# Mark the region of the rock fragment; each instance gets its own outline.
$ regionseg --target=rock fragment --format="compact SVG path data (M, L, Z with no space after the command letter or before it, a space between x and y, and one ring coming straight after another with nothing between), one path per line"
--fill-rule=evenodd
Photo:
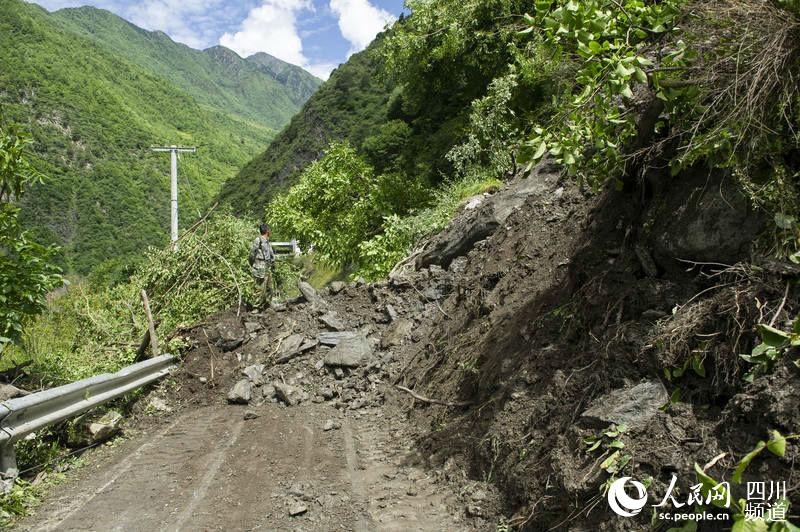
M337 331L343 331L346 327L345 323L339 318L336 312L327 312L318 318L324 325L330 329Z
M342 340L355 337L359 335L359 333L355 331L339 331L335 332L323 332L319 334L318 340L321 345L335 346L341 342Z
M228 402L235 404L247 404L250 402L252 394L252 387L249 379L245 378L236 382L227 395Z
M272 384L275 390L275 395L288 406L294 406L300 403L302 399L302 391L298 388L294 386L276 381Z
M344 339L333 348L325 357L324 361L326 366L354 368L364 364L372 356L373 352L372 348L366 337L362 336L357 336L350 338Z

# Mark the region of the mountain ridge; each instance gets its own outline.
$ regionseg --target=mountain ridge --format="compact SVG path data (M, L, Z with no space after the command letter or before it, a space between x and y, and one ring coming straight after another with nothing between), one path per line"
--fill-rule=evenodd
M168 239L169 215L169 160L148 150L152 144L182 144L199 146L197 155L187 156L179 163L181 224L184 228L211 200L223 182L262 149L299 107L274 78L242 59L235 64L245 74L239 79L208 54L175 42L164 35L140 29L111 13L94 9L79 9L50 13L41 7L18 0L0 0L0 113L6 121L18 123L33 135L35 166L46 178L44 184L34 185L21 203L21 220L37 240L62 246L60 265L69 273L88 274L95 271L111 279L121 278L129 272L147 247L163 245ZM179 60L175 58L191 58L179 75L160 75ZM141 46L131 45L125 54L113 51L129 38ZM165 58L162 62L141 66L160 49ZM217 88L213 98L201 95L203 85ZM195 79L199 82L193 92L185 89L186 84ZM115 40L104 39L114 34Z

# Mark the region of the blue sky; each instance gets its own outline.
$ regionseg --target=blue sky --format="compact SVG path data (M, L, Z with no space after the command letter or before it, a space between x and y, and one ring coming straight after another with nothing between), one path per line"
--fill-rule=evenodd
M257 52L265 52L285 61L298 65L325 79L333 68L345 61L350 54L362 50L386 24L391 24L403 10L403 0L247 0L237 1L215 0L35 0L49 10L86 5L107 9L143 28L163 31L177 41L199 49L221 44L230 48L245 57Z

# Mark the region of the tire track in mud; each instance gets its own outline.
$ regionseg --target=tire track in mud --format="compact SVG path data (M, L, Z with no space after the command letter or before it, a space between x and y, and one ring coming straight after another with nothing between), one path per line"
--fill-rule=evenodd
M131 531L176 530L281 530L432 531L469 529L461 521L454 496L445 494L421 467L408 442L383 419L380 410L345 415L323 404L287 409L273 405L251 408L256 419L243 420L244 408L219 405L186 412L145 441L124 441L115 455L98 458L99 464L90 462L62 486L57 487L35 515L19 524L19 528L29 530L119 530ZM339 419L342 429L323 431L326 420ZM299 515L292 515L292 508L298 504L307 508Z

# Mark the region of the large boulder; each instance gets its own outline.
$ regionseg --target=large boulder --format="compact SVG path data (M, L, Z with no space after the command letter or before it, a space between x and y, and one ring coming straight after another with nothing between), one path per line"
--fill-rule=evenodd
M228 393L227 398L228 402L235 404L247 404L250 402L252 395L252 385L249 378L238 380Z
M653 251L653 259L662 270L678 272L685 269L686 264L675 259L702 262L712 262L731 264L748 259L750 248L764 226L764 217L753 209L733 178L722 171L710 172L706 169L691 169L681 174L668 184L665 189L657 193L642 225L650 228L648 242Z
M519 177L494 195L486 194L469 199L460 212L443 231L436 235L426 243L425 250L416 257L415 266L418 270L434 264L446 269L454 259L467 254L477 242L485 239L496 231L506 220L514 210L522 206L529 197L536 194L543 194L552 189L557 177L556 173L550 173L548 166L543 164L528 178Z
M213 339L216 345L224 351L230 351L235 349L243 343L246 337L246 331L239 318L235 317L230 317L219 321L214 329L214 335Z
M364 364L372 355L373 351L370 343L365 336L361 335L344 339L335 346L325 357L324 362L326 366L354 368Z

